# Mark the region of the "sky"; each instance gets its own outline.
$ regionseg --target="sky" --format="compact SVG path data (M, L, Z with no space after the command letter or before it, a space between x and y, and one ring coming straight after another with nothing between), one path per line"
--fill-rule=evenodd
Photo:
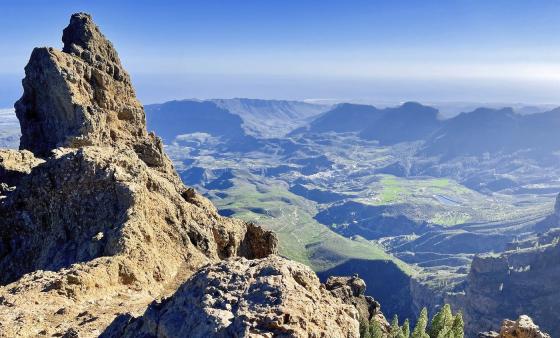
M192 1L138 0L133 1L79 0L1 0L0 8L0 107L10 107L20 94L24 67L33 48L37 46L61 47L61 34L72 13L82 11L90 13L103 32L115 45L125 66L131 75L140 100L146 104L175 99L244 97L278 99L318 99L383 102L417 101L424 102L521 102L533 104L560 104L560 1L498 0L397 1L265 0Z

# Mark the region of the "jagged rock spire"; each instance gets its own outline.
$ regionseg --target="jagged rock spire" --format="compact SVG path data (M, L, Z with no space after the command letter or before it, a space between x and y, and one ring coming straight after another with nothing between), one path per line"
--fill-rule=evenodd
M45 158L37 158L27 151L0 151L0 309L0 337L61 336L99 336L114 319L116 308L139 314L155 299L167 296L200 267L234 256L261 258L277 252L277 240L274 234L253 224L220 216L211 202L183 184L163 151L160 140L146 131L143 108L137 100L128 76L122 68L112 44L101 34L87 14L74 14L64 33L64 51L48 48L35 48L26 69L23 97L15 104L22 129L21 147ZM305 298L303 291L297 298Z
M63 31L62 41L64 42L63 52L81 57L83 57L83 53L86 51L92 52L102 57L103 59L118 63L120 63L118 56L111 42L107 40L93 21L92 17L88 14L84 13L77 13L72 15L69 24Z
M64 29L63 36L64 47L62 51L51 48L35 48L25 69L26 76L23 81L24 95L15 105L17 115L20 121L22 134L19 148L29 150L39 156L48 156L56 147L69 147L73 148L90 145L105 146L124 145L132 147L139 153L150 153L145 149L154 149L158 153L162 153L156 138L148 136L145 123L145 114L142 106L137 99L128 74L125 71L111 42L105 38L88 14L78 13L71 16L70 25ZM154 164L162 161L150 159Z

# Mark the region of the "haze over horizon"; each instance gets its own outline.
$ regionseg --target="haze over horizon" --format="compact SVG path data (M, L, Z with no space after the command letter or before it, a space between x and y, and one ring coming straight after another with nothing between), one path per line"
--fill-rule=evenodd
M20 94L24 67L34 45L61 46L60 29L65 26L71 12L85 11L91 13L119 50L121 58L131 74L140 99L146 104L174 99L246 97L272 99L327 99L343 101L396 102L413 100L423 102L505 102L535 104L558 104L560 88L560 49L559 24L560 4L546 0L535 6L524 2L496 1L426 1L419 5L412 2L357 1L348 6L344 1L327 1L318 5L311 1L287 1L279 3L252 1L215 3L167 1L154 3L147 1L113 3L107 7L107 1L45 3L41 1L29 1L24 4L13 1L0 3L0 11L4 16L0 24L3 36L0 42L3 52L0 58L0 107L10 107ZM35 25L22 24L22 14Z

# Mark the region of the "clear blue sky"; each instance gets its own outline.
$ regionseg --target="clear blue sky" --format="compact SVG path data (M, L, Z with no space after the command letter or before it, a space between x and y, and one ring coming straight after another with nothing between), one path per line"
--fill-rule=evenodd
M153 0L119 1L92 0L40 1L3 0L0 4L0 107L10 106L21 90L19 82L32 48L36 46L61 46L61 32L73 12L84 11L91 13L102 30L115 44L125 65L131 74L141 100L150 103L174 98L249 97L302 99L308 98L361 99L384 101L416 100L421 101L458 101L560 103L560 1L485 0L445 1L373 1L286 0L172 1Z

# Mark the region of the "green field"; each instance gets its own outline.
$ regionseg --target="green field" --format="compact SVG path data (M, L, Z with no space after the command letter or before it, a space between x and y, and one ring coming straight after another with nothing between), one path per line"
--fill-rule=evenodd
M316 271L327 270L349 259L386 260L394 261L400 268L408 274L413 274L414 270L408 265L388 254L377 244L360 238L350 239L337 234L324 225L317 222L313 217L317 211L317 207L315 203L289 192L283 182L260 177L258 182L254 177L245 180L239 173L234 180L234 186L224 191L228 195L223 198L215 196L211 198L218 208L232 210L235 217L260 224L273 230L279 235L280 254L311 266Z
M539 199L532 195L507 195L496 193L489 195L483 194L468 188L451 179L429 178L402 178L389 175L379 175L379 179L370 185L355 201L369 205L399 207L402 213L415 220L448 227L466 223L480 223L506 221L523 218L527 215L545 214L550 208L550 201L545 198Z

